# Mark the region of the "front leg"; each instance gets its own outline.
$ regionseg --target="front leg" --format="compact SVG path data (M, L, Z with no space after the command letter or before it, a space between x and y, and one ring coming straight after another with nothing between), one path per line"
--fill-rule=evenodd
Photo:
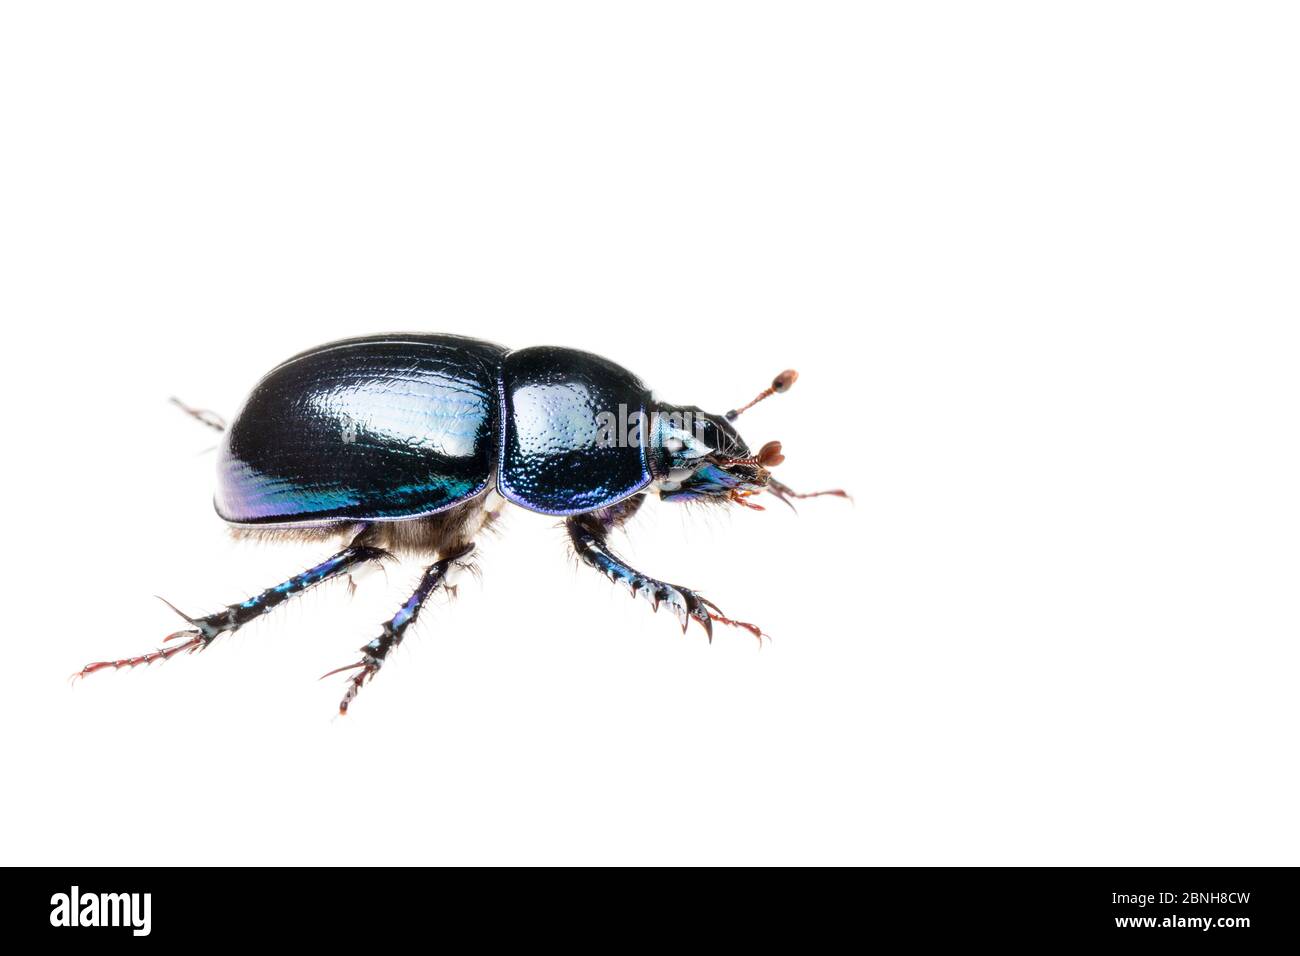
M656 611L663 604L667 604L678 617L684 633L693 618L702 626L711 643L713 622L744 628L761 640L763 633L757 625L730 619L713 603L692 590L647 576L628 565L610 549L606 541L609 531L621 524L639 508L643 495L595 512L566 518L566 527L576 553L581 560L616 582L626 585L634 597L641 595L651 601Z

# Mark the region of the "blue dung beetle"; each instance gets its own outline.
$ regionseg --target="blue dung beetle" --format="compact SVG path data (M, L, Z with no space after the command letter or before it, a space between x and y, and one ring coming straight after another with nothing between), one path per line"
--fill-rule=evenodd
M739 504L762 510L748 499L764 490L787 502L804 497L772 478L769 469L783 461L779 442L769 442L754 454L731 424L744 410L794 384L796 372L784 371L751 403L722 415L658 402L635 375L601 356L567 348L533 347L515 351L468 337L431 334L391 334L342 340L305 351L278 365L258 383L229 427L213 413L180 407L221 432L215 509L239 536L297 536L347 545L318 565L237 604L195 619L178 612L190 626L169 636L158 650L135 657L89 664L76 675L149 663L201 649L314 585L401 552L432 559L414 593L361 651L361 660L329 673L350 671L341 714L401 641L429 597L472 552L475 538L497 518L505 502L563 519L576 554L582 561L678 616L683 630L695 619L711 639L714 622L744 628L762 640L758 626L726 617L715 604L690 589L649 577L629 566L608 547L607 536L634 515L652 491L664 500ZM839 489L815 493L848 497Z

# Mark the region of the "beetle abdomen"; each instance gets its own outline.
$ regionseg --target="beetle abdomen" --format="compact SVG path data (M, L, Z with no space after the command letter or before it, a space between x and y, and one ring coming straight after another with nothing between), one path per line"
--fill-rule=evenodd
M505 358L502 373L503 412L501 465L497 483L502 496L532 511L565 516L598 509L634 493L651 483L644 432L637 434L631 417L648 412L649 393L636 376L615 363L586 352L556 347L534 347L511 352Z
M498 453L498 378L505 349L487 342L448 335L386 335L335 342L296 356L270 372L254 390L223 439L218 470L217 511L225 520L240 524L301 524L343 519L400 519L442 511L487 489Z

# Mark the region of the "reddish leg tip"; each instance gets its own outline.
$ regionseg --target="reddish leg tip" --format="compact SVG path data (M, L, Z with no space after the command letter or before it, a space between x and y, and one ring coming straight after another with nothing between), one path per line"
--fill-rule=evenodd
M339 668L323 676L361 668L360 672L348 678L346 691L339 705L339 714L344 717L348 712L350 705L355 699L361 688L378 670L378 665L362 661L354 664Z

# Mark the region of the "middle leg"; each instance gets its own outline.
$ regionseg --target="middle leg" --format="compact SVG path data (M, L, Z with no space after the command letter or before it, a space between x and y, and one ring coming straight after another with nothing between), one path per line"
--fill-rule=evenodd
M381 634L360 648L362 655L361 661L327 672L322 678L353 670L358 671L348 679L346 691L339 705L339 714L344 715L364 684L377 673L392 650L400 644L407 630L415 621L428 598L440 587L446 587L448 574L454 564L471 553L475 547L472 542L460 546L426 568L419 584L414 592L392 618L382 625Z

